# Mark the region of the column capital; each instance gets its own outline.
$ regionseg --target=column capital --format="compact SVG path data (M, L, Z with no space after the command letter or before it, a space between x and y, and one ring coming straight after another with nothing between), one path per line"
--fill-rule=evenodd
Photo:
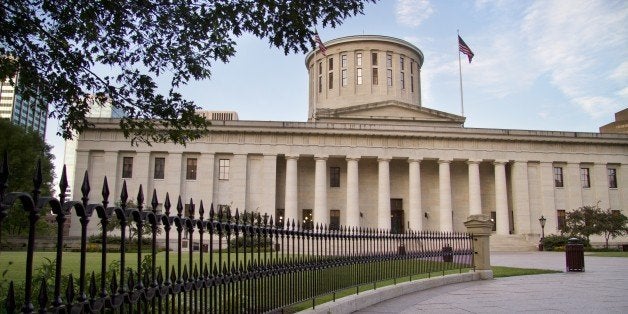
M414 158L410 157L409 159L408 157L408 163L418 162L419 164L422 160L422 158Z
M504 165L508 163L508 160L496 160L492 163L497 166L498 165Z
M286 160L291 159L297 160L299 159L299 155L295 154L286 154L285 157L285 159L288 159Z
M314 160L319 161L319 160L321 161L325 161L329 158L328 157L327 155L315 155L314 158Z
M438 161L436 161L440 164L444 164L444 163L448 164L452 162L452 160L450 159L438 159Z
M385 162L390 162L392 158L390 157L379 157L377 158L378 162L387 161Z
M470 159L465 162L469 165L472 164L479 164L483 161L480 159Z
M262 155L265 157L276 157L277 155L278 154L270 153L263 153Z
M347 156L344 158L348 161L359 161L361 158L358 156Z

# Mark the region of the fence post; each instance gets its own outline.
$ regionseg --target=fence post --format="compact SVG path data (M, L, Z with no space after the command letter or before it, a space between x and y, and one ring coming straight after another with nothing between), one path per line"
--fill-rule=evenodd
M492 230L493 223L488 215L480 214L478 215L473 215L469 216L467 221L463 223L466 226L468 233L472 234L473 240L473 258L475 271L480 273L480 279L492 279L493 275L490 263L490 253L489 240Z

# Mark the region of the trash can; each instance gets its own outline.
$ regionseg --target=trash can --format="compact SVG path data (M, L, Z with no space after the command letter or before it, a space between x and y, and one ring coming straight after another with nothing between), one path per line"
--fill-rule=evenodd
M453 262L453 251L451 246L447 245L442 248L442 254L443 262Z
M577 238L570 238L565 248L566 256L566 267L568 272L585 272L584 259L584 247Z

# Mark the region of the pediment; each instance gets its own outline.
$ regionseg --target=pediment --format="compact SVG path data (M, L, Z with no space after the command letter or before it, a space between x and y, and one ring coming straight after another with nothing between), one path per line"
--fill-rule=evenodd
M392 122L425 122L462 125L466 121L464 117L436 110L395 101L382 102L358 105L336 109L319 109L316 114L316 120L363 120L363 122L387 121Z

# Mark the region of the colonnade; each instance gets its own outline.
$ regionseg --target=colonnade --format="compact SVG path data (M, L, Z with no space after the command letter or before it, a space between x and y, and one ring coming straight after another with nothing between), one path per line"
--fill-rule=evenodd
M407 209L409 228L413 230L423 230L422 219L424 214L421 204L421 159L408 158L408 205ZM438 223L440 231L453 231L451 166L452 160L446 159L438 159L439 219ZM378 157L377 162L378 167L377 186L377 228L391 229L390 176L390 167L391 157ZM359 163L360 157L351 156L345 158L347 165L346 207L345 220L347 226L360 226L359 181ZM315 171L313 221L317 223L329 224L329 211L327 207L327 156L315 155ZM506 180L506 167L507 161L498 160L493 161L495 177L495 196L497 228L497 234L509 234L508 198ZM298 219L297 180L297 171L298 155L286 155L285 214L287 219ZM480 178L479 166L482 160L468 160L468 192L469 215L482 214Z

